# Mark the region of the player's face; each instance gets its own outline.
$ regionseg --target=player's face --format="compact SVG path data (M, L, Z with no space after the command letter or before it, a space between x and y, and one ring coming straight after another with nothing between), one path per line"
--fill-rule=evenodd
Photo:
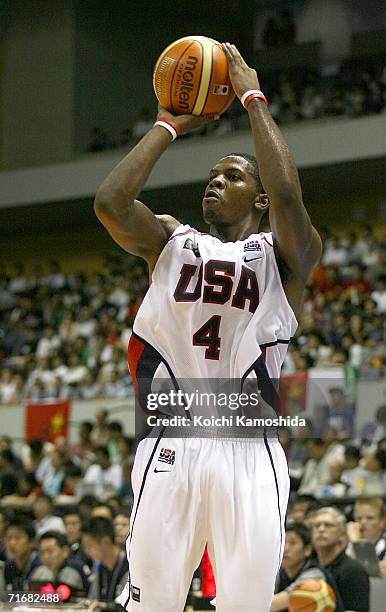
M239 223L252 214L258 194L256 179L252 176L249 162L243 158L235 156L230 156L222 159L212 168L202 202L203 216L206 223L218 226L224 225L229 226Z
M360 527L361 537L376 543L383 531L383 520L376 509L369 505L361 504L355 508L354 513L355 521L359 523Z

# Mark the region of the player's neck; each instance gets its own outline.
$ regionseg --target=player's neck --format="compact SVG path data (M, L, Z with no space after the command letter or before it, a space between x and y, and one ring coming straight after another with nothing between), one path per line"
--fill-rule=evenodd
M212 235L217 237L224 242L234 242L238 240L244 240L254 233L258 233L259 229L260 219L257 220L248 218L236 225L228 226L230 225L211 225L209 233Z

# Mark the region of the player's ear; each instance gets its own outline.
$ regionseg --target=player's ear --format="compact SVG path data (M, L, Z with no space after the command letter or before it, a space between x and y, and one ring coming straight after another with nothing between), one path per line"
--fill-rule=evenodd
M262 212L266 212L268 210L270 203L269 197L266 193L262 192L262 193L257 194L255 201L255 206L258 210Z

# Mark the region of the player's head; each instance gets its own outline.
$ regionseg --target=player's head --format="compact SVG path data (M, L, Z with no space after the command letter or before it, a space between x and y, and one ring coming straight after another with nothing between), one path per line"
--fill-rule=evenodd
M217 227L238 225L247 219L258 222L269 207L269 198L263 191L258 171L257 160L252 156L245 153L232 153L220 159L210 171L208 183L206 187L202 203L204 220L208 223Z

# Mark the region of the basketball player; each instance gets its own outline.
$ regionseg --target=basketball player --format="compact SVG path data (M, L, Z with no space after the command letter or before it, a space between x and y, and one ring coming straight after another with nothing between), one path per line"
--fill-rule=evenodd
M173 129L156 124L104 180L95 199L95 213L121 248L148 261L151 285L136 318L129 346L129 366L141 399L155 380L168 377L175 385L188 380L245 380L250 377L267 390L271 378L278 378L289 340L295 332L306 281L321 252L321 241L304 207L297 170L288 147L263 98L256 72L247 65L234 45L226 43L222 46L228 58L231 83L240 100L247 91L255 90L247 108L257 160L241 153L222 157L211 170L202 203L204 219L210 228L210 234L202 234L187 225L176 227L172 218L158 218L137 198L155 164L172 140L173 130L188 131L209 120L191 116L174 116L161 108L158 117ZM284 453L276 437L253 435L250 430L230 436L215 427L186 429L186 436L174 437L170 427L160 427L157 437L150 436L140 442L133 471L134 506L127 549L130 565L130 581L118 601L129 612L182 612L193 573L200 561L207 542L217 585L217 611L222 612L268 612L284 548L284 521L289 489L288 472ZM257 233L260 220L268 208L272 234Z

